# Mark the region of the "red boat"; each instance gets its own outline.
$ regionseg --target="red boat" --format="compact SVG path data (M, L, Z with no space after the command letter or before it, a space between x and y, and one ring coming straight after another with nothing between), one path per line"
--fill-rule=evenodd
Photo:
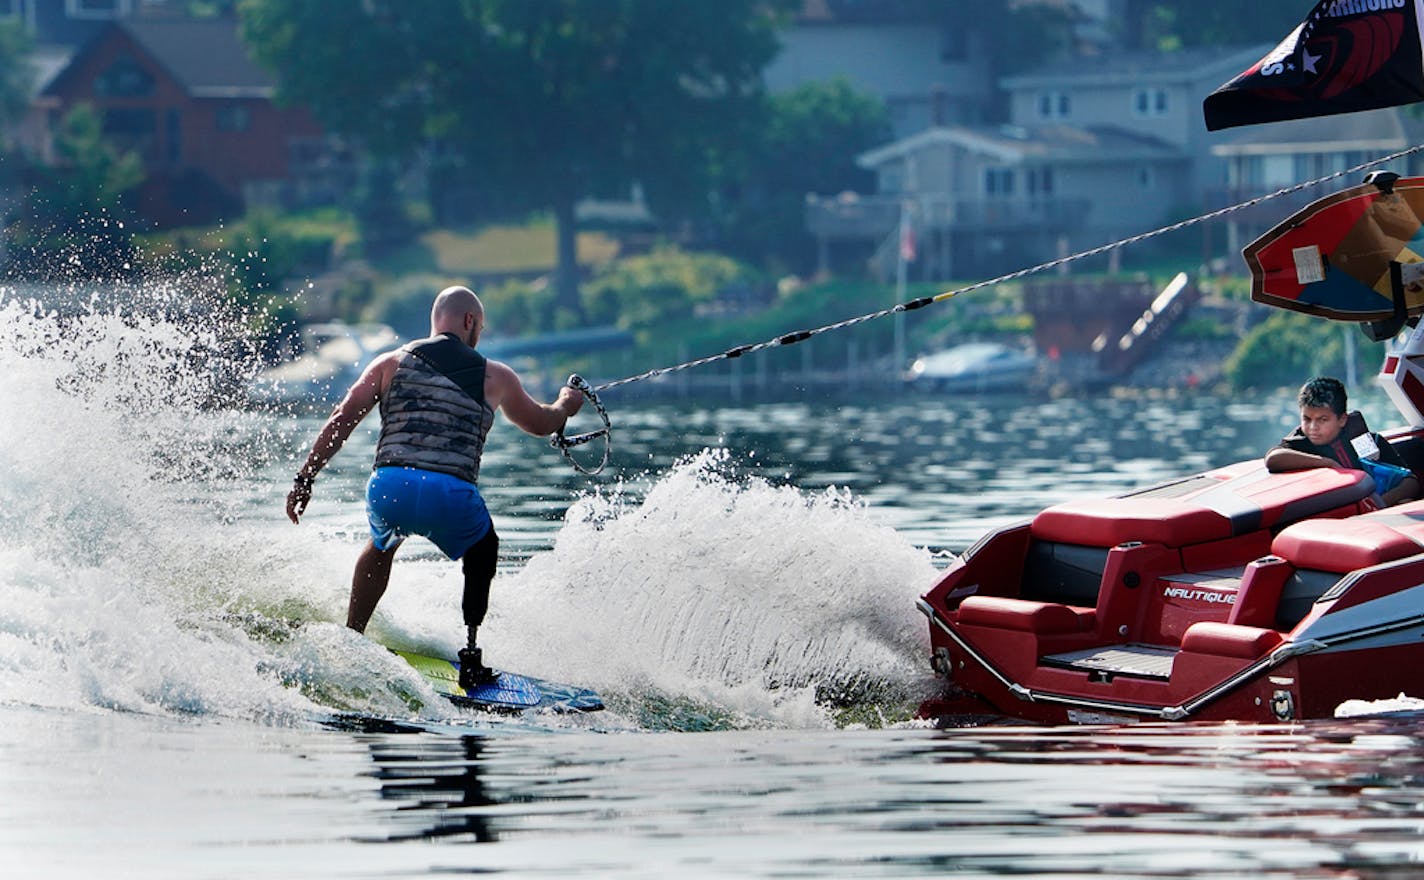
M1259 458L1119 496L1062 503L986 536L955 562L918 602L929 621L933 667L948 680L944 694L921 707L924 716L987 713L1046 723L1207 720L1279 721L1332 716L1341 702L1424 695L1424 500L1376 511L1373 480L1363 471L1311 470L1269 474ZM1402 351L1387 358L1382 371L1388 392L1411 426L1385 433L1416 473L1424 473L1424 336L1417 326ZM1318 267L1307 266L1290 293L1288 308L1337 318L1350 279L1332 275L1352 254L1330 243ZM1305 210L1246 249L1268 263L1252 265L1253 273L1280 276L1296 271L1271 262L1269 238L1285 235L1298 263L1304 228L1329 226L1330 216ZM1376 340L1390 338L1420 311L1401 287L1403 257L1392 250L1393 321L1362 323ZM1376 182L1380 201L1395 193Z

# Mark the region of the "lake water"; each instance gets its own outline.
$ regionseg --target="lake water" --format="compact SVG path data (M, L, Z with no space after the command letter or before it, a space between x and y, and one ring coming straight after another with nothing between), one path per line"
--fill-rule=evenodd
M187 333L168 321L100 314L62 322L0 297L4 416L0 428L0 877L422 877L485 872L520 877L792 877L937 875L1043 877L1417 877L1424 867L1424 716L1409 712L1280 726L1173 725L1049 729L1005 726L936 730L910 716L930 690L924 622L913 603L949 558L991 528L1068 497L1108 493L1257 455L1293 423L1289 393L1236 402L1205 395L1033 399L866 395L739 405L608 400L615 428L613 467L592 480L575 473L543 441L497 427L485 462L484 486L507 552L483 632L493 664L598 688L610 708L585 716L490 717L446 704L380 644L451 654L461 642L458 568L415 539L404 550L367 639L342 628L351 562L364 536L360 499L374 438L363 428L318 481L310 517L293 527L280 510L291 474L319 428L319 417L205 408L208 387ZM1360 403L1377 426L1394 424L1382 392L1359 388Z

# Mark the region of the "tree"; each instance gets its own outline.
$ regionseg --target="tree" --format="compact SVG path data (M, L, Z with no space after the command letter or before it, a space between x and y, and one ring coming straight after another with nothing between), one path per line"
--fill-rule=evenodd
M362 137L373 151L402 156L431 145L460 161L463 173L496 203L512 211L552 210L558 231L557 297L562 308L579 314L575 204L590 194L643 187L653 205L684 206L700 196L719 155L734 149L740 125L760 95L760 72L778 50L776 31L793 0L722 0L716 4L637 0L469 0L439 3L392 0L242 0L243 33L258 59L277 74L283 99L308 105L330 129Z
M760 263L771 259L784 263L791 271L804 271L814 262L813 243L805 228L805 198L808 193L825 194L868 190L873 177L855 164L856 155L888 141L891 132L886 109L880 98L856 91L844 77L824 82L813 82L768 98L763 119L744 154L745 168L738 171L723 193L726 210L723 237L728 249L745 258Z
M54 273L67 277L110 277L124 273L130 263L131 237L134 227L126 203L126 195L144 181L143 161L135 152L120 154L104 140L99 116L90 106L80 104L65 115L54 134L55 164L33 168L33 185L24 200L24 210L7 229L13 268L26 272Z
M29 107L31 89L34 78L34 70L31 64L31 41L22 24L17 20L0 21L0 131L14 131Z
M1367 344L1356 325L1319 319L1293 312L1275 312L1250 332L1224 364L1224 375L1236 389L1285 387L1293 385L1312 375L1346 375L1346 334L1355 336L1359 372L1364 376L1378 371L1384 357L1384 347Z
M1124 40L1136 48L1168 50L1193 46L1238 45L1279 41L1289 34L1313 9L1313 0L1258 0L1248 5L1235 0L1125 0L1120 26Z

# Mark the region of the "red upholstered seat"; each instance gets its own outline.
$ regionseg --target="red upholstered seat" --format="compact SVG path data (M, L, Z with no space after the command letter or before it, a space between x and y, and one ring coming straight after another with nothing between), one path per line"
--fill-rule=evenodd
M1252 659L1262 656L1283 641L1283 635L1277 630L1207 621L1201 621L1190 625L1183 635L1181 647L1184 652Z
M1094 609L1080 608L1057 603L1041 602L994 596L971 596L960 603L957 622L963 625L976 625L1044 634L1057 633L1085 632L1092 629L1095 618Z
M1037 515L1030 526L1034 539L1108 548L1131 540L1177 547L1227 538L1288 523L1352 504L1368 496L1371 484L1360 471L1317 469L1270 474L1259 461L1246 462L1120 498L1075 500L1050 507Z
M1072 501L1053 506L1039 513L1032 522L1031 533L1036 539L1099 547L1111 547L1130 541L1178 546L1232 537L1231 519L1213 510L1183 503L1174 499L1140 498L1109 498Z
M1403 558L1424 552L1424 500L1342 520L1309 520L1291 525L1274 538L1271 552L1289 561L1297 568L1343 573Z

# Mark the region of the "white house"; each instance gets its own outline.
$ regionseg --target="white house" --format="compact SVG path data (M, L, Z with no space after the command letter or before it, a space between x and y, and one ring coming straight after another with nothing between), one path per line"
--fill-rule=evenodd
M876 193L808 199L807 224L821 242L827 263L835 261L837 251L891 253L900 213L908 210L920 243L915 275L927 278L963 277L1020 268L1150 230L1207 208L1226 191L1228 156L1212 151L1230 136L1206 132L1200 111L1204 96L1263 56L1268 45L1240 49L1196 49L1171 53L1111 52L1056 62L999 82L1008 99L1009 125L949 125L914 134L861 155L857 161L877 175Z

